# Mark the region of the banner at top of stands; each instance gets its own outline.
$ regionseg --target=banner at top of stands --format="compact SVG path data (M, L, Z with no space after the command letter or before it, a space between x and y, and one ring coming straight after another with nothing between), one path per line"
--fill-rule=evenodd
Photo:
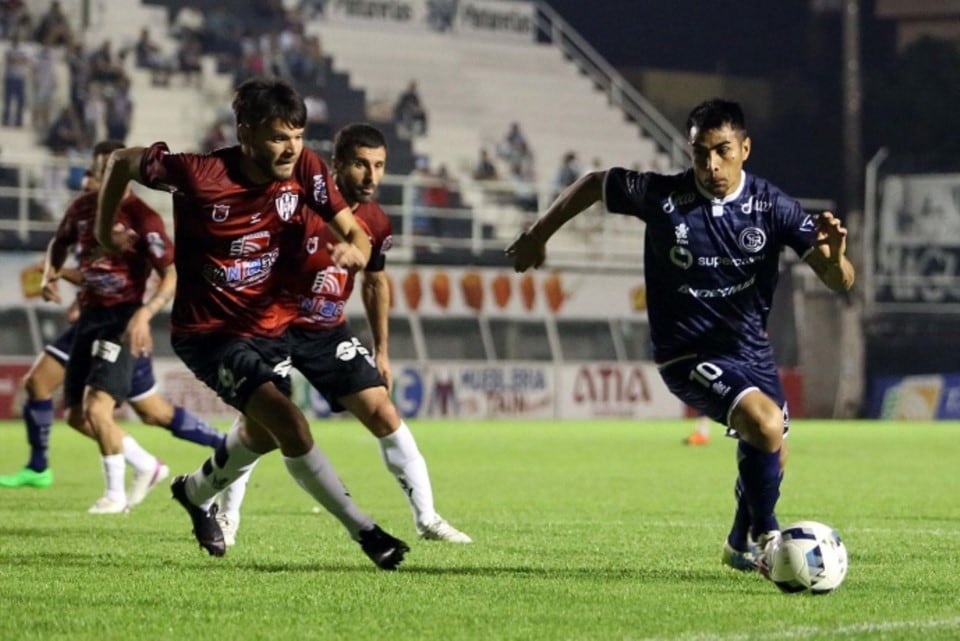
M532 3L503 0L328 0L325 7L323 19L332 23L353 24L360 26L378 27L416 31L429 31L455 35L478 36L530 41L535 39L535 9Z

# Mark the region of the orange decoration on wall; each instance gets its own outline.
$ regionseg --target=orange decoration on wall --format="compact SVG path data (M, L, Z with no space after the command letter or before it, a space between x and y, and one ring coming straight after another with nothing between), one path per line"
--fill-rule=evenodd
M511 296L511 277L507 274L500 274L492 280L491 285L494 301L497 307L503 309L508 303Z
M559 311L568 295L563 290L560 272L553 272L544 279L543 284L543 289L549 309L553 312Z
M481 312L483 305L483 285L482 276L477 272L469 272L464 274L461 280L461 287L465 303L468 307Z
M534 306L536 297L536 289L533 274L524 274L520 281L520 291L521 299L524 309L528 310L532 310Z
M448 273L441 271L437 271L432 280L432 290L435 302L440 308L445 309L449 306L451 291L450 279Z
M419 272L411 270L403 279L403 289L407 307L414 312L418 309L422 296L422 286Z

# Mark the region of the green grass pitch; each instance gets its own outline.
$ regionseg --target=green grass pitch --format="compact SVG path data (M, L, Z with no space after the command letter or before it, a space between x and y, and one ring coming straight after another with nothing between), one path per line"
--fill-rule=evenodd
M128 516L90 516L84 511L103 491L97 446L58 422L52 437L53 488L0 490L0 639L125 640L247 639L452 640L566 639L726 641L796 639L960 639L960 426L956 423L906 423L795 421L790 438L791 454L778 511L782 522L809 518L831 524L841 533L849 550L850 571L842 588L829 596L783 595L757 575L738 574L719 565L719 551L733 512L734 446L715 426L709 446L692 448L680 444L693 423L684 421L502 422L418 421L411 426L429 463L439 512L476 539L472 546L418 542L402 492L382 465L374 440L353 421L316 422L313 431L360 505L413 549L396 573L378 571L329 515L313 513L313 502L288 477L276 452L263 460L253 475L237 544L223 559L205 556L194 543L186 514L171 500L165 483ZM209 452L156 429L130 424L129 431L179 473L195 470ZM20 422L0 422L0 473L12 473L25 462L27 450Z

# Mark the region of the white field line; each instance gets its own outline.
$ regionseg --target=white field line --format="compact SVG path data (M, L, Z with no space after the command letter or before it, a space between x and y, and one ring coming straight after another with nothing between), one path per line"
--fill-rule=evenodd
M960 628L960 617L947 619L916 621L902 621L868 622L849 624L833 627L808 626L796 627L781 631L761 634L745 633L722 634L700 633L671 638L671 641L753 641L789 639L804 639L827 635L831 638L864 634L895 632L901 630L926 630ZM669 641L665 637L647 637L639 641Z

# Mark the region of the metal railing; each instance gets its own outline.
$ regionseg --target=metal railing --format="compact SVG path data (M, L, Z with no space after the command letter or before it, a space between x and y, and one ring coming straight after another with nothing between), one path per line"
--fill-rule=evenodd
M536 26L541 36L558 48L592 79L596 86L606 93L611 104L621 109L626 116L638 124L644 133L650 137L662 152L668 155L674 168L680 168L689 165L686 141L682 133L673 125L630 83L557 13L544 2L534 2Z

